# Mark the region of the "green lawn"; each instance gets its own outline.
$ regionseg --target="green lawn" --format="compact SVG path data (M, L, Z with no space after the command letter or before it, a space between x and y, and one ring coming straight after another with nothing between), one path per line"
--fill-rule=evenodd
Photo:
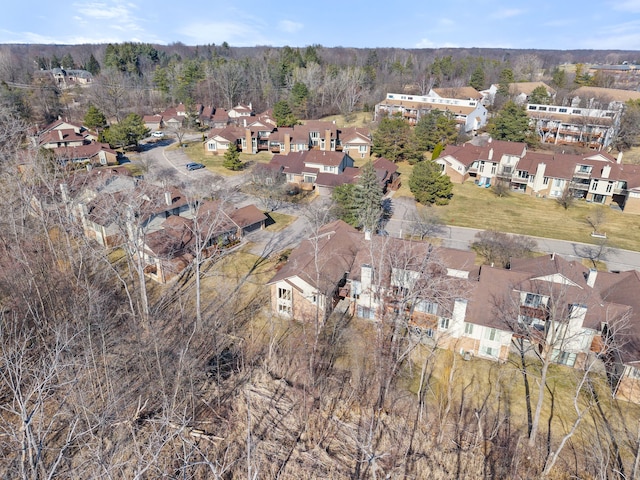
M460 185L454 185L454 196L449 206L438 207L444 221L450 225L497 230L514 233L588 243L598 243L591 235L592 228L586 223L586 217L593 214L594 210L605 208L606 220L599 230L606 232L610 246L640 251L640 216L625 214L619 211L577 200L574 205L565 210L553 199L534 198L524 194L512 193L500 199L489 189L481 188L470 182Z

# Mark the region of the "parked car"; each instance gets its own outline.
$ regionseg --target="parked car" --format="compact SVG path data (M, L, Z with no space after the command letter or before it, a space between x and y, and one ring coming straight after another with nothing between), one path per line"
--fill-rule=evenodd
M155 131L150 135L153 137L160 138L164 137L164 133L161 131Z
M200 163L193 162L186 164L187 171L188 170L190 171L204 168L206 166Z

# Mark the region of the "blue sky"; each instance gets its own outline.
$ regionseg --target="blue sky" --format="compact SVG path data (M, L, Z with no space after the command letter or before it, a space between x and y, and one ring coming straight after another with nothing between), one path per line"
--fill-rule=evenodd
M433 1L399 0L388 2L377 0L310 1L300 0L261 1L149 0L71 1L35 0L24 3L17 1L5 2L0 12L0 43L44 43L69 44L135 41L164 44L179 42L190 45L228 42L230 46L283 45L302 47L313 44L325 46L423 48L452 47L483 47L561 49L611 49L640 50L640 0L537 0L443 0Z

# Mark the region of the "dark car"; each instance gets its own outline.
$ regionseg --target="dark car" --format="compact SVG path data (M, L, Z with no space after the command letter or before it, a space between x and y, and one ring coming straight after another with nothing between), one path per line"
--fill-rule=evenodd
M188 171L195 170L205 168L205 165L199 163L192 162L185 165Z

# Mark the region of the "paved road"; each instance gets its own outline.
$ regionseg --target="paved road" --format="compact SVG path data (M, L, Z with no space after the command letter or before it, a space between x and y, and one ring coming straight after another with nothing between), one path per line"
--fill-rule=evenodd
M237 206L243 206L253 203L260 207L260 200L242 192L237 188L248 180L245 174L222 177L204 169L187 172L185 165L191 160L181 149L166 149L175 141L166 139L147 146L140 155L140 161L147 166L149 176L151 181L179 184L197 181L205 184L210 181L213 190L226 189L229 200ZM253 252L265 256L282 249L296 246L309 232L309 226L299 205L287 204L277 211L299 217L296 221L284 230L277 232L263 230L252 234ZM406 197L390 198L392 216L384 227L391 235L400 236L411 231L413 216L416 210L415 201ZM584 258L588 249L593 249L595 245L536 237L532 237L537 241L539 250L548 253L556 253L568 258ZM446 247L468 250L476 235L481 230L448 225L440 229L435 236L442 239ZM606 262L609 270L622 271L636 269L640 269L640 252L609 248L606 252ZM194 140L201 137L195 135L184 140Z
M391 235L400 236L411 231L413 222L412 217L416 209L415 201L406 197L400 197L391 199L393 215L385 227ZM597 247L592 244L551 239L539 237L530 237L537 241L539 251L558 254L570 259L588 258L588 252ZM482 230L448 225L440 229L435 236L443 240L443 245L452 248L468 250L475 239L475 235ZM607 248L604 255L608 269L612 271L623 271L635 269L640 269L640 252L611 248Z
M223 190L225 199L237 207L242 207L253 203L260 208L264 207L258 198L242 192L239 187L248 181L246 174L224 176L218 175L205 169L187 171L186 166L191 160L182 149L166 149L176 142L172 139L165 139L161 141L145 143L142 151L135 160L141 163L147 171L145 175L147 180L157 184L188 185L198 182L202 188L210 187L213 193ZM277 209L277 213L283 213L297 217L294 222L281 231L261 230L249 233L248 238L251 242L251 252L261 256L267 257L276 252L296 246L310 234L309 225L302 208L298 204L284 203ZM184 137L184 141L201 139L199 135Z

